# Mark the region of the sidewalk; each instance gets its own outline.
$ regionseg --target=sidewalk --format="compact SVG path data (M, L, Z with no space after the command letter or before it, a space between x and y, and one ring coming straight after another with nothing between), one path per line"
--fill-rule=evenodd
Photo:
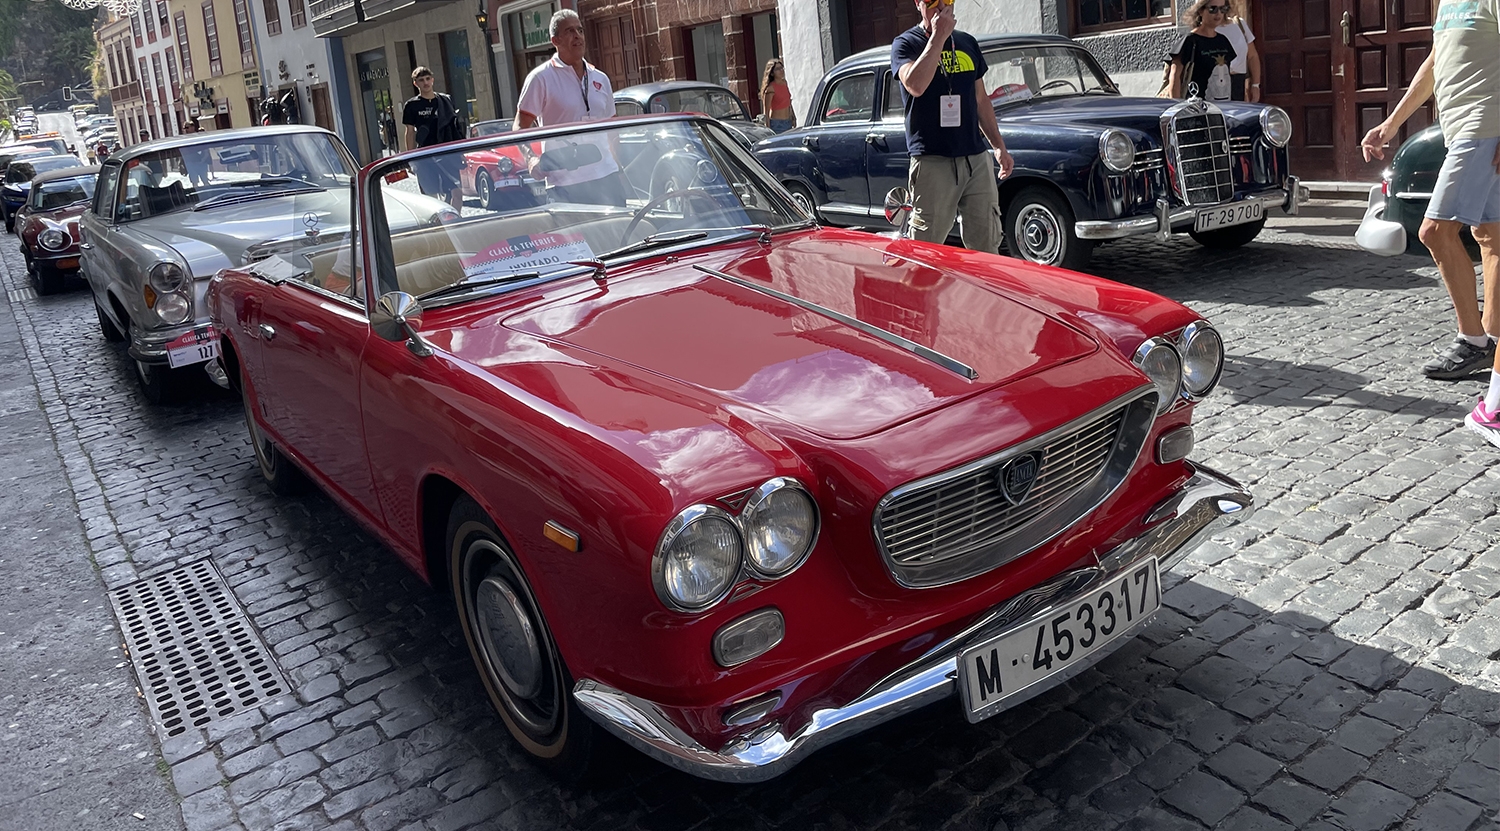
M73 831L77 829L168 831L184 828L178 800L162 771L167 770L121 645L122 638L101 581L94 567L59 452L40 405L30 361L46 359L24 351L10 297L26 283L24 274L7 273L14 265L0 258L0 281L7 294L0 306L0 441L0 585L0 739L0 826L31 831Z

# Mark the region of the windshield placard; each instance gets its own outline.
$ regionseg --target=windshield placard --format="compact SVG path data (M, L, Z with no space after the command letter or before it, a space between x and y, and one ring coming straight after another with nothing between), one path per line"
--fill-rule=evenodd
M542 233L514 237L490 246L472 255L461 256L460 260L466 279L490 276L500 276L521 271L544 270L548 267L575 261L592 259L594 255L585 238L579 234L557 233Z

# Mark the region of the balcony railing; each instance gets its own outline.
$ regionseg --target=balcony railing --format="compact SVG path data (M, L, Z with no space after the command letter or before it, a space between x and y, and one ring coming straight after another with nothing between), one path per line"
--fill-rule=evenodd
M112 101L126 101L138 99L142 98L140 85L138 81L133 81L122 85L110 88L110 97Z
M356 0L315 0L307 5L309 13L313 20L329 17L339 12L352 10L356 4Z

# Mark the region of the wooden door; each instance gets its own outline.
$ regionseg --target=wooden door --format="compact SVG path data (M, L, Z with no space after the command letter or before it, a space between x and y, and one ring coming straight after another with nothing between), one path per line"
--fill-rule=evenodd
M876 46L889 45L897 35L921 22L921 15L910 0L877 0L862 2L848 2L848 20L851 54Z
M1292 171L1306 180L1376 181L1379 177L1381 162L1365 165L1358 145L1364 133L1384 119L1398 102L1432 47L1430 0L1262 0L1255 13L1256 47L1262 59L1262 101L1284 108L1292 118L1294 133L1290 147ZM1404 125L1400 140L1432 123L1433 113L1429 101Z
M1431 7L1428 0L1344 0L1351 6L1341 24L1348 22L1349 68L1344 79L1349 89L1351 117L1344 120L1345 131L1338 136L1340 179L1359 181L1378 181L1384 163L1378 160L1365 164L1358 145L1365 133L1385 119L1395 107L1432 48ZM1434 113L1431 99L1404 124L1392 147L1432 123Z
M618 90L641 83L641 68L639 64L633 21L628 15L609 18L590 23L589 46L591 59L608 75L614 88Z
M334 128L327 85L319 84L309 88L315 124L321 128L336 132Z

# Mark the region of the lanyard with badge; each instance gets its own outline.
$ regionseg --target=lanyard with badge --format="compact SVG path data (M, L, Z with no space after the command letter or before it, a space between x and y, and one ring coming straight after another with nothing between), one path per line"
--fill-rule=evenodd
M580 89L585 106L586 114L586 121L588 115L591 115L591 109L589 100L588 89L589 67L585 62L585 67L584 74L580 80Z
M940 55L939 68L947 85L948 94L940 96L940 127L947 128L961 126L961 109L960 96L953 93L947 63L948 47L953 45L953 50L956 55L956 46L951 33ZM934 8L940 4L948 6L954 5L954 0L927 0L927 7Z

